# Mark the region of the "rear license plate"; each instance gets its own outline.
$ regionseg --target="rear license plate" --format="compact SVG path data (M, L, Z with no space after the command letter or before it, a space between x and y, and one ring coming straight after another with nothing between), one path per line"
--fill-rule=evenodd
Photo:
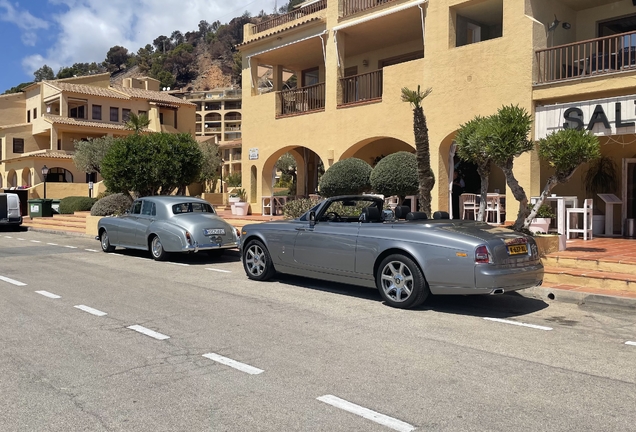
M220 235L224 235L225 233L225 229L204 229L204 234L205 236Z
M525 244L518 244L514 245L509 245L507 246L507 250L509 255L514 255L527 254L528 252L527 245Z

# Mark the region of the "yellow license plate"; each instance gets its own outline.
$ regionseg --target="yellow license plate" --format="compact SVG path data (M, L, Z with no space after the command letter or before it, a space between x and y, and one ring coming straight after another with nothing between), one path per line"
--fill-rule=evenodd
M507 246L508 252L509 255L513 255L526 254L528 253L527 245L525 244L520 244L516 245L509 245Z

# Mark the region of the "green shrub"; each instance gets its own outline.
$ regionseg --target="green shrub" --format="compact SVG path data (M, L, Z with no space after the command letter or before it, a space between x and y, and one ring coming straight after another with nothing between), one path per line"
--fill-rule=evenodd
M71 214L75 212L84 211L89 211L93 205L97 200L96 198L83 197L79 196L70 196L72 197L67 197L60 200L59 213L64 214Z
M228 187L240 187L242 183L242 176L241 172L235 172L228 175L224 178L224 180Z
M273 194L275 196L288 196L290 195L290 191L288 190L281 190L283 191L278 191Z
M106 196L95 203L90 210L92 216L106 216L122 214L125 210L129 209L132 203L132 200L130 196L122 193L117 193Z
M297 218L301 216L321 201L320 199L310 198L306 198L304 199L299 199L288 201L286 203L283 207L283 213L286 218L293 219Z
M340 195L359 194L370 189L370 177L372 170L371 166L362 160L357 158L349 158L337 162L330 167L323 175L320 180L319 187L322 196L328 197Z
M404 151L391 154L381 159L373 169L370 176L370 181L372 189L377 193L386 196L391 196L396 195L403 199L405 196L417 194L419 185L417 171L417 162L415 154Z
M555 217L555 215L551 206L544 204L538 210L535 217L538 218L550 218L550 219Z

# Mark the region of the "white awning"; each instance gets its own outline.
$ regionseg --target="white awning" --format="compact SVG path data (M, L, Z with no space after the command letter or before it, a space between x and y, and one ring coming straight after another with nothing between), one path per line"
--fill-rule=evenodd
M334 32L353 26L372 20L388 15L407 9L413 7L423 4L428 2L428 0L417 0L412 2L400 5L400 6L389 8L377 13L368 15L359 19L348 22L335 27L333 29Z

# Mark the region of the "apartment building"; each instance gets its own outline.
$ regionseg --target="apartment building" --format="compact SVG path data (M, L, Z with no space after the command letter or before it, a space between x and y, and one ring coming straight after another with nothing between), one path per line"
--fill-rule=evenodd
M156 132L181 132L195 134L195 104L159 91L159 82L151 78L126 78L120 86L111 85L109 73L35 83L27 87L20 93L0 96L0 188L21 187L30 187L43 181L41 172L44 165L48 167L47 182L83 183L98 180L78 171L72 160L75 141L90 138L109 136L119 137L132 133L123 126L131 113L147 115L150 121L148 130Z
M241 173L241 161L242 149L241 145L242 129L242 90L238 88L217 88L206 91L170 91L171 95L185 100L196 105L196 119L195 128L197 140L202 141L210 140L218 144L223 161L223 179L232 173Z
M315 0L306 2L290 13L256 25L246 24L243 43L238 46L243 56L243 141L249 149L249 158L244 159L243 182L254 208L259 208L261 197L271 195L274 165L282 153L291 152L298 161L298 194L314 193L317 183L317 164L321 160L326 169L338 160L354 156L372 163L380 156L402 150L414 151L412 108L401 100L401 88L433 88L423 104L428 123L433 168L436 174L433 208L450 209L453 172L456 163L454 137L459 126L478 115L491 115L504 105L517 104L536 116L533 135L537 139L556 129L566 126L588 128L601 138L604 155L611 156L619 166L625 166L618 195L623 198L623 219L635 214L633 183L636 149L632 83L636 74L636 2L629 0ZM550 172L532 152L515 160L515 175L529 196L539 194ZM567 185L559 185L553 192L585 198L582 170ZM263 93L257 89L258 68L270 67L273 75L273 92ZM495 167L490 177L490 188L507 191L503 175ZM507 220L515 220L517 208L509 190ZM296 78L296 86L289 90L283 74L292 72Z

